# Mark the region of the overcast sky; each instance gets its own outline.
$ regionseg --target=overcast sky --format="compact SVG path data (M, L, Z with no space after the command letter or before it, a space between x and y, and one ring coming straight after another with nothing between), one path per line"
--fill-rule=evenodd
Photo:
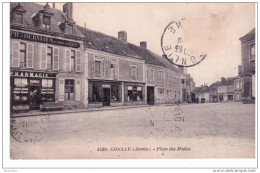
M174 20L179 20L185 17L184 36L186 40L190 45L194 45L193 51L202 49L207 51L207 57L200 64L188 68L188 71L194 79L196 86L206 83L209 85L223 77L233 77L237 75L237 67L241 62L241 47L239 38L247 33L255 27L255 5L252 3L73 3L73 17L75 22L79 25L84 26L85 21L87 28L109 35L117 37L118 31L123 30L127 32L127 38L128 42L138 45L140 41L147 41L147 45L148 49L161 56L162 54L160 43L163 31L167 24ZM56 3L56 8L62 10L62 4Z

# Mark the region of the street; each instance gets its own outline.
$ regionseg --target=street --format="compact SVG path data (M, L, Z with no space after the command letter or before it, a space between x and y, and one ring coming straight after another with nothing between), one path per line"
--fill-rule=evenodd
M27 141L19 142L20 137L16 137L16 141L12 135L10 141L11 149L10 154L12 159L91 159L98 158L102 159L143 158L183 158L187 159L192 158L255 158L255 104L243 104L239 102L233 102L231 103L182 104L180 106L176 105L166 106L157 106L116 110L50 115L48 121L40 121L44 125L43 132L37 134L42 138L36 141ZM22 122L38 118L32 117L30 118L16 118L16 122ZM28 134L26 138L31 138ZM33 126L41 125L38 123Z

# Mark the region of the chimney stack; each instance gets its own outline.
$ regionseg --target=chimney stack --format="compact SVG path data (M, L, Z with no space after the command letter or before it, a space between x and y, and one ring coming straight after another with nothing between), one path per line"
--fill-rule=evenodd
M55 8L55 2L53 2L53 8Z
M221 77L221 83L224 84L225 82L225 78L223 77Z
M123 41L126 42L127 42L127 32L123 31L119 31L121 32L118 32L118 39Z
M242 65L239 65L238 68L238 75L241 75L242 73Z
M142 41L141 43L140 41L140 47L146 49L147 49L147 42L146 41Z
M66 17L69 19L74 19L72 18L73 10L73 6L71 2L68 2L64 4L63 7L63 13L65 13Z

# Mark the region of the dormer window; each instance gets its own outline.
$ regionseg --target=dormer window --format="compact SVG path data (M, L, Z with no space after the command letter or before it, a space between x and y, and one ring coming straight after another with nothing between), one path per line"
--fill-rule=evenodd
M43 25L42 25L44 29L50 29L51 23L51 17L49 16L45 16L44 14L43 19Z
M67 30L67 33L73 34L73 25L69 24L68 24L67 28L68 26Z
M13 9L11 13L11 22L14 23L18 24L22 24L26 23L24 21L24 13L26 13L26 12L20 4L19 2L18 5L14 8Z

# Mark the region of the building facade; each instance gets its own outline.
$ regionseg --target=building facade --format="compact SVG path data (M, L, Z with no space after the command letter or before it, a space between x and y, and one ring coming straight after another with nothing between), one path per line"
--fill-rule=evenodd
M242 100L246 101L245 102L249 101L253 101L254 103L255 97L255 28L248 33L242 37L240 38L241 44L241 57L242 63L240 75L239 75L243 80Z
M84 52L83 36L75 24L71 16L72 4L67 2L64 6L64 13L58 10L52 8L47 4L43 6L33 3L11 3L10 8L11 15L10 38L11 58L10 63L11 111L34 110L38 110L45 105L60 105L61 108L82 108L84 96L82 90L83 86L84 62L83 52Z

